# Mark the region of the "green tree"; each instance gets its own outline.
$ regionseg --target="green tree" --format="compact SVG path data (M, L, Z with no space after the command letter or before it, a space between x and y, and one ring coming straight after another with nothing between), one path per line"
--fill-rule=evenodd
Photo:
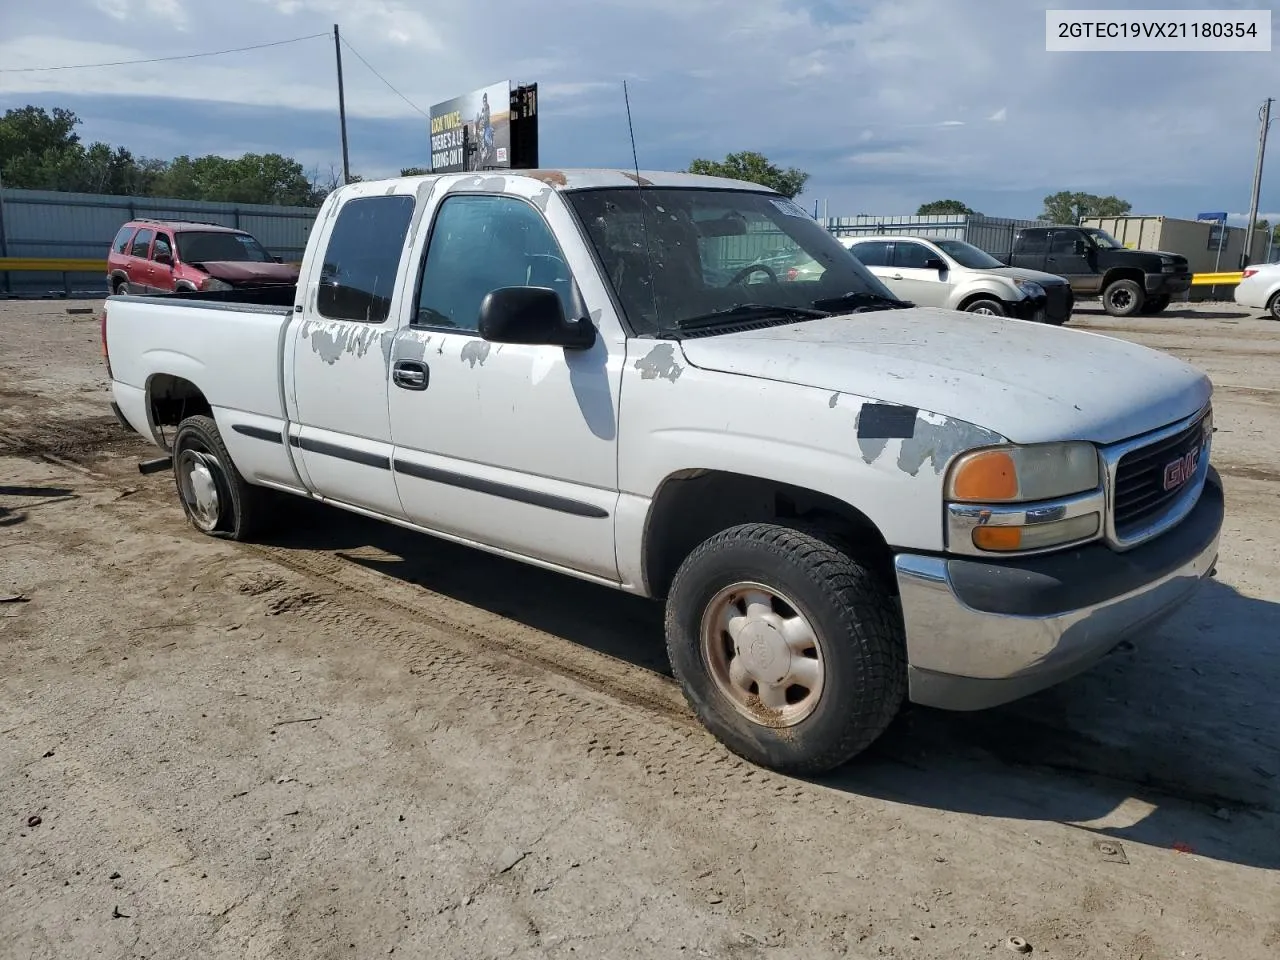
M1044 209L1039 218L1061 224L1078 224L1082 219L1097 217L1116 217L1128 215L1131 210L1131 204L1113 195L1104 197L1084 192L1061 191L1044 198Z
M237 159L211 155L193 158L185 155L173 159L152 185L152 195L199 200L304 206L313 203L313 186L297 161L278 154L245 154Z
M432 171L428 168L414 166L412 167L402 168L400 171L400 176L414 176L430 174Z
M917 210L917 216L944 215L968 215L975 216L980 214L959 200L945 199L921 204Z
M690 162L687 173L724 177L762 184L789 198L793 198L801 193L810 175L794 167L784 170L771 162L759 152L748 151L728 154L722 162L699 158Z

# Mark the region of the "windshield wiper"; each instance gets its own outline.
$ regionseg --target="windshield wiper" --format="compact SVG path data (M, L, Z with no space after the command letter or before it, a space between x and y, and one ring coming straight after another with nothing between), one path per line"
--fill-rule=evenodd
M813 307L830 312L834 311L863 312L872 310L901 309L916 306L912 302L884 296L868 291L859 291L828 298L821 298L813 301Z
M729 324L743 320L775 318L812 319L830 316L829 311L821 309L759 303L746 303L682 319L675 324L677 330L694 330Z

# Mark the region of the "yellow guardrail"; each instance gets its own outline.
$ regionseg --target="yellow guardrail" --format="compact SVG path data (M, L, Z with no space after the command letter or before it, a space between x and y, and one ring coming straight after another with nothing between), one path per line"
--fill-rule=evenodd
M1242 271L1229 272L1194 274L1192 278L1192 285L1204 286L1209 285L1234 285L1240 283L1243 276Z
M41 258L8 257L0 259L0 271L61 272L95 272L106 273L106 261L88 258Z

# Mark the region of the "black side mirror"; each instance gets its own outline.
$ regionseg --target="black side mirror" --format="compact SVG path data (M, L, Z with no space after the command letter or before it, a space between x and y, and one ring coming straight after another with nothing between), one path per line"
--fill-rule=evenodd
M931 257L925 260L924 268L940 271L944 271L948 269L944 260L936 257Z
M567 320L559 295L549 287L515 286L496 289L487 294L480 305L478 331L485 340L498 343L553 345L571 349L585 349L594 345L596 334L594 326L588 318Z
M1077 255L1087 255L1089 251L1089 246L1087 242L1083 240L1076 240L1074 243L1074 250Z
M272 256L272 260L277 263L281 263L283 259L279 256Z
M162 252L157 252L154 256L154 262L164 265L172 265L173 262L170 254Z

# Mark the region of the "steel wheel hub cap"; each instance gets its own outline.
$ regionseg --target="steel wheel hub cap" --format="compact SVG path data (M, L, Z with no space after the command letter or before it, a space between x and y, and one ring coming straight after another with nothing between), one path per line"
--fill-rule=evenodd
M816 709L823 690L825 671L819 639L809 620L795 604L777 590L755 583L738 583L719 591L704 611L701 641L703 656L715 685L740 714L765 727L787 727L801 722Z
M218 522L220 511L219 489L214 472L215 467L205 454L185 450L180 459L180 473L183 496L198 526L203 530L212 530Z

